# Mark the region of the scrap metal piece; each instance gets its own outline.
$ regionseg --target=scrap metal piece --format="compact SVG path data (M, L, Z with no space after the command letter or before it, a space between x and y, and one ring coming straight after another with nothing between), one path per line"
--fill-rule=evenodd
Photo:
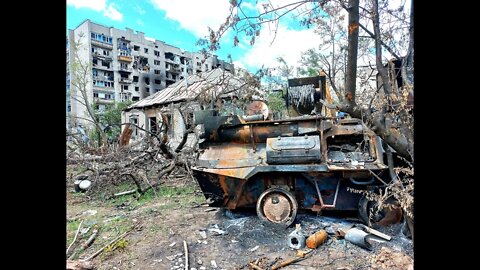
M287 243L290 248L297 249L301 249L305 247L305 238L306 238L301 231L301 229L300 224L297 224L296 229L289 234L287 239Z
M389 241L391 240L391 236L385 234L378 231L374 229L369 227L362 224L357 224L356 227L360 227L361 228L367 232L373 235L377 236L386 240Z
M372 251L372 247L371 244L368 240L368 236L369 234L359 229L355 228L351 228L346 232L345 236L345 240L346 240L354 244Z
M314 249L318 247L320 245L324 243L327 239L327 233L325 230L321 230L317 232L308 237L306 241L306 246L309 248Z

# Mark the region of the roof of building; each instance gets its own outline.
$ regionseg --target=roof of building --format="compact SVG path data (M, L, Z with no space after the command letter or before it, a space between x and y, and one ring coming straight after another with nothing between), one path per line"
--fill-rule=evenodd
M252 89L244 80L221 68L217 68L210 71L198 74L189 75L186 80L180 80L164 89L137 102L127 107L124 111L128 111L132 109L163 105L175 102L193 100L195 99L207 101L217 97L235 96L239 96L241 90ZM253 89L257 94L261 94L258 89Z

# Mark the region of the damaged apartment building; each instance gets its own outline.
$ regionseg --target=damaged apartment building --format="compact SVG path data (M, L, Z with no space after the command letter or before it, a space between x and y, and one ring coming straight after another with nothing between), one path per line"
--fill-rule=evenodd
M89 118L84 105L80 102L82 98L79 92L75 90L72 84L75 74L72 70L76 52L81 63L91 63L86 89L88 101L96 106L99 111L104 110L108 104L130 100L137 101L156 93L182 79L188 75L202 73L216 68L220 68L234 73L234 65L218 59L216 55L209 55L206 59L201 52L188 52L159 40L147 37L144 33L127 28L123 30L95 23L87 19L76 28L68 31L67 42L67 114L69 118L67 125L73 126L78 124L86 127L90 123L83 118Z

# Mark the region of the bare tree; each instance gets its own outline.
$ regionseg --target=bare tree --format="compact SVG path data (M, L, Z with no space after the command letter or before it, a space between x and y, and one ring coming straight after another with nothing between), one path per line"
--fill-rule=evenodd
M100 138L103 145L107 144L107 138L105 133L102 128L99 118L95 111L94 106L89 98L88 85L89 85L92 72L92 63L82 61L79 55L79 50L83 49L81 45L85 34L81 33L79 35L78 41L72 40L71 53L73 56L73 60L71 64L71 70L72 78L71 83L70 98L86 107L87 117L75 116L75 117L89 122L93 124L96 132Z
M302 18L307 22L315 25L324 6L329 3L342 7L348 12L348 38L346 71L345 94L340 103L330 104L322 101L327 107L346 112L355 117L363 119L368 124L401 156L413 160L413 131L411 127L405 126L404 122L397 120L409 118L408 107L402 111L392 112L401 108L395 104L401 104L406 100L405 89L402 84L401 91L394 93L389 89L396 84L396 77L389 76L385 77L384 60L381 53L384 48L393 55L398 57L398 51L407 44L400 42L396 42L396 38L392 31L404 28L410 29L403 18L397 14L405 13L403 9L404 3L395 12L389 9L389 1L382 1L380 9L377 1L366 1L361 6L359 0L349 0L348 2L340 0L322 1L305 0L301 1L292 1L281 6L275 6L273 2L267 0L261 4L262 8L254 15L245 13L241 5L241 1L231 0L230 13L225 22L214 32L211 28L208 43L211 50L217 49L221 37L231 28L235 34L234 45L238 44L238 35L245 35L250 38L250 44L254 44L264 26L268 25L275 34L278 29L279 21L288 14L292 14L298 18ZM383 108L375 113L368 106L360 106L356 101L358 93L356 88L357 74L357 64L359 41L359 33L361 29L365 32L364 36L371 38L375 41L376 67L384 81L382 86L384 94L381 98L385 100ZM386 122L385 117L387 112L392 113L393 117ZM394 121L398 125L389 125L390 120ZM390 28L382 28L382 22ZM369 30L370 24L373 24L373 31ZM400 19L390 19L396 16Z

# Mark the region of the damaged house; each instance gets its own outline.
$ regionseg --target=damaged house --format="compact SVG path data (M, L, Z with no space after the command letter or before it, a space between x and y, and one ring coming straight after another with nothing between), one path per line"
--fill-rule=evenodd
M185 131L194 131L193 122L193 116L195 111L211 108L219 110L224 115L243 115L243 108L244 104L263 96L262 92L249 81L248 76L240 77L222 69L218 68L210 71L191 75L184 80L179 81L158 92L131 105L122 112L122 123L130 123L131 133L125 138L121 139L123 144L140 140L145 137L147 133L157 134L166 128L169 139L170 148L175 146L171 144L178 144L181 140ZM197 143L195 134L188 135L187 146ZM125 130L130 125L122 125L122 135Z

